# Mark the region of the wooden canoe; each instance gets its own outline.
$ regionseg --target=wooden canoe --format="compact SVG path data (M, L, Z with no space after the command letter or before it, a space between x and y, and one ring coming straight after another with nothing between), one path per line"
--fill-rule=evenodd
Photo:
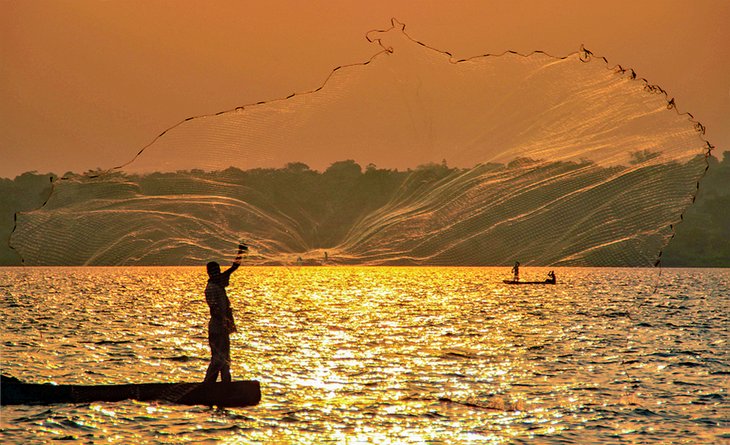
M40 405L70 403L113 402L131 399L142 401L161 401L186 405L201 405L223 407L240 407L256 405L261 401L260 383L254 380L225 383L151 383L108 385L62 385L25 383L13 377L2 376L0 388L0 405Z
M522 281L508 280L504 280L502 281L506 284L517 285L525 285L523 284L532 285L541 285L552 284L556 284L556 282L554 281Z

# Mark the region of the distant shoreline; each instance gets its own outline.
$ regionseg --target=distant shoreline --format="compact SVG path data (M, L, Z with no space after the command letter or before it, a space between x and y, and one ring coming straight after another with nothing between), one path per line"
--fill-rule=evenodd
M220 179L222 185L244 186L256 192L243 195L219 195L239 202L250 203L260 209L283 212L299 225L296 230L311 238L306 245L289 244L285 249L264 246L253 262L262 265L296 266L296 258L301 255L304 265L320 266L323 251L340 245L350 227L369 212L382 209L394 198L403 200L403 193L422 194L422 184L446 184L467 175L483 174L494 175L531 165L532 159L514 165L488 164L472 170L448 167L444 164L433 164L406 171L388 170L369 165L364 170L353 161L339 161L324 172L318 172L301 163L292 163L281 169L258 169L243 171L233 168L220 172L159 173L140 176L109 172L110 184L123 184L123 195L155 198L164 194L174 197L186 187L204 187L207 181ZM684 211L681 222L675 225L674 237L661 251L661 268L728 268L730 263L730 213L723 210L730 207L730 152L725 152L722 161L714 157L709 158L710 169L702 180L695 202ZM0 266L24 266L19 254L10 243L10 235L16 228L15 213L32 211L42 206L49 199L56 175L29 172L10 180L0 178ZM379 254L377 248L365 243L366 255L332 255L327 264L412 266L499 267L476 264L467 255L454 256L429 263L428 254L410 258L387 257ZM174 268L178 259L173 252L168 257L146 258L137 261L141 267L163 264ZM200 264L213 253L202 251L192 257L181 257L179 261L189 265ZM60 255L72 254L78 244L60 245L51 238L45 245L53 245ZM555 163L558 172L580 171L581 164ZM507 250L498 261L505 266L516 258ZM469 265L444 264L460 257ZM32 264L42 263L45 258L41 250ZM609 263L591 266L589 261L585 261L586 267L615 267ZM59 257L45 264L59 264L65 258ZM448 202L451 195L443 195L438 202ZM123 258L112 259L109 264L126 262ZM216 249L224 253L226 244L219 243ZM622 267L647 267L628 264L615 264ZM87 263L87 259L73 257L80 263ZM522 253L513 255L529 262ZM489 257L480 257L479 262L489 262ZM205 194L199 194L199 200L207 199ZM485 244L487 255L491 245Z

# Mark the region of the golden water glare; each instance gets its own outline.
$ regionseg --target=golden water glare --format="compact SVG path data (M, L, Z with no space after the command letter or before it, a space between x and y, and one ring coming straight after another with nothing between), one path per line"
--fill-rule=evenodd
M666 329L655 318L674 315L672 298L652 294L656 276L627 269L612 272L613 288L605 285L605 269L561 269L558 286L505 286L501 281L510 271L501 268L303 267L244 267L234 274L229 292L239 331L232 339L233 379L259 379L262 384L262 404L248 409L220 411L152 403L97 403L50 415L36 432L47 438L64 436L69 418L76 429L109 433L109 443L128 442L131 434L150 441L149 423L153 425L160 442L172 437L233 443L244 441L366 443L483 442L510 443L517 439L599 437L608 428L626 438L666 428L631 414L637 410L680 410L685 416L712 418L696 400L712 400L726 374L708 380L708 370L699 366L676 368L687 359L669 353L666 345L682 343L686 350L709 348L727 352L727 343L711 331L698 338L690 329ZM5 309L3 372L28 381L87 384L202 380L209 355L206 333L207 311L202 295L206 277L203 268L24 268L7 294L13 310ZM712 428L705 430L696 426L693 438L715 437ZM670 291L688 297L676 304L687 306L691 288ZM545 276L547 270L536 268L524 272L536 278ZM637 299L651 301L638 310Z

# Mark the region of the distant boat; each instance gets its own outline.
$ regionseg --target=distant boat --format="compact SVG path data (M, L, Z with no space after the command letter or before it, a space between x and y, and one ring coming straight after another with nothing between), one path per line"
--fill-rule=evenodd
M552 285L556 284L556 281L551 280L537 281L522 281L508 280L504 280L502 281L506 284L517 285Z
M260 382L253 380L224 383L155 383L104 385L61 385L25 383L13 377L2 376L0 396L0 405L42 405L66 403L87 403L100 401L113 402L131 399L142 401L164 401L176 404L189 405L201 405L223 407L240 407L256 405L261 401Z

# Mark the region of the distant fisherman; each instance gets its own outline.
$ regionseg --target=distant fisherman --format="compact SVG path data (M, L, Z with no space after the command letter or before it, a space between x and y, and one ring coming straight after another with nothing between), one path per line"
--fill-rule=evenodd
M513 267L512 271L514 275L514 280L515 282L519 281L519 268L520 264L519 262L515 262L515 264Z
M548 283L556 284L556 278L555 274L553 270L552 270L548 272L548 277L546 280L547 284Z
M222 273L219 263L212 261L207 264L207 271L209 278L205 291L205 298L210 310L210 319L208 327L208 338L211 351L211 360L205 376L204 382L215 382L220 372L222 382L231 382L230 363L230 334L237 332L230 303L225 289L229 284L231 274L240 267L243 252L249 250L245 244L239 244L237 255L231 267Z

